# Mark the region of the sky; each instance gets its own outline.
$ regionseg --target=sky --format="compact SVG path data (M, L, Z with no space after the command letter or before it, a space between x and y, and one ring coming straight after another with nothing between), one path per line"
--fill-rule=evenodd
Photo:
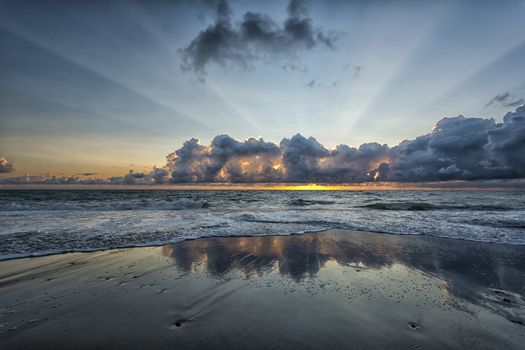
M219 135L229 135L244 157L263 154L266 163L257 167L258 181L363 181L383 176L378 166L385 162L392 170L387 180L433 180L523 177L523 158L510 153L524 150L520 107L525 99L525 32L523 25L524 1L315 1L156 0L152 1L20 1L0 0L0 176L45 175L95 177L123 176L133 169L131 180L152 172L153 167L166 170L170 179L193 181L212 181L233 177L243 161L221 152L218 169L216 153L186 162L173 151L185 149L183 143L194 138L208 146ZM429 166L411 158L407 160L400 142L430 134L439 120L460 115L494 120L493 124L467 120L460 128L479 127L485 141L480 147L493 155L477 152L475 165L443 149L427 148L441 164ZM342 144L361 150L360 145L374 142L379 144L364 166L359 155L352 155L343 177L332 164L327 171L322 162L340 162L335 147ZM293 152L297 143L310 144L316 164L298 164ZM264 150L244 146L250 137L265 139ZM518 128L501 124L509 111ZM273 173L273 168L283 167L287 175ZM505 147L502 138L517 141ZM359 168L359 173L348 174L348 168ZM500 135L502 129L519 133ZM473 157L465 148L461 156Z

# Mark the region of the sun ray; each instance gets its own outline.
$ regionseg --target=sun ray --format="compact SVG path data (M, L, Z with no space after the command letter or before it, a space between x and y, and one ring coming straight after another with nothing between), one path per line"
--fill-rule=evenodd
M385 91L392 81L407 64L410 59L425 43L430 34L434 30L438 27L442 19L446 14L446 7L438 7L435 12L435 16L430 20L426 19L418 24L418 31L409 38L404 39L404 47L398 49L399 55L389 56L388 65L385 65L385 61L376 61L381 62L381 68L387 68L387 70L382 72L382 76L376 81L372 81L372 86L366 91L362 91L363 87L355 82L351 87L347 94L348 96L346 105L341 108L341 112L338 118L341 126L338 130L336 136L340 143L345 141L348 135L358 122L367 116L367 111L377 102L379 98ZM377 48L381 48L384 43L384 30L378 30L378 37L374 40L367 38L367 45L360 50L362 56L357 60L360 62L370 62L377 58ZM374 17L369 20L368 26L375 26L379 23L387 23L386 19L376 18ZM348 110L353 110L349 115Z
M151 102L152 102L161 107L169 110L176 115L186 119L188 119L204 127L217 131L216 127L197 118L185 114L176 109L172 104L165 101L161 101L144 90L134 86L130 86L111 73L98 68L84 58L69 54L58 48L49 41L41 40L30 33L20 29L11 24L9 26L5 26L6 20L0 26L12 34L17 36L25 40L42 49L52 53L63 59L104 79L118 86L134 93Z

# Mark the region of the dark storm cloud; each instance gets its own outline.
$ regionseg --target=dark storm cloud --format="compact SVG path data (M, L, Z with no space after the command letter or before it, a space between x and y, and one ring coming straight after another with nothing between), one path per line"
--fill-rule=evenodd
M163 183L167 182L167 178L169 177L169 174L167 170L166 169L154 167L154 168L150 175L151 175L152 178L154 183Z
M209 146L201 145L197 139L188 140L179 150L168 156L168 163L164 169L168 174L161 180L180 183L189 182L318 182L333 183L379 181L415 182L424 181L504 179L525 177L525 105L504 116L503 123L497 123L492 119L458 117L444 118L436 123L431 133L401 143L394 147L376 143L366 143L356 148L341 144L330 150L312 137L307 138L299 134L282 140L279 145L252 138L241 142L225 135L217 136Z
M282 153L282 164L286 172L286 177L293 181L301 182L306 178L312 178L313 181L320 175L320 159L328 157L330 151L323 146L313 137L306 138L299 134L298 134L289 139L283 139L280 144L280 148Z
M229 181L235 182L256 181L269 181L278 179L276 171L273 167L273 160L280 155L279 149L275 144L266 142L262 139L250 138L241 142L237 141L226 135L219 135L214 138L210 146L201 146L196 138L186 141L180 149L168 156L168 167L171 171L171 182L200 182ZM246 158L250 160L247 164Z
M0 173L7 173L12 172L14 171L14 167L12 163L8 162L7 159L1 156L0 157Z
M364 144L357 148L341 145L332 150L328 149L312 137L306 138L298 134L289 139L285 138L278 145L259 139L252 138L241 142L237 141L226 135L217 136L209 146L200 145L197 139L186 141L180 149L168 156L168 163L164 169L169 169L169 181L175 183L200 182L310 182L314 181L325 182L340 182L355 181L360 182L373 180L377 170L373 173L369 172L370 165L375 163L380 166L380 161L388 156L388 146L375 143Z
M507 177L510 176L503 169L499 175L497 170L488 170L482 165L491 158L485 147L488 143L488 130L495 128L496 124L493 119L469 118L460 116L453 118L445 118L436 123L432 133L419 137L411 141L405 141L391 150L394 160L391 165L390 177L396 180L415 181L487 178L492 176Z
M285 139L281 142L280 147L282 151L282 164L285 172L284 177L284 181L298 182L309 182L313 181L322 182L360 182L373 180L373 176L369 171L371 164L378 163L387 156L388 146L375 143L368 143L356 148L345 145L339 145L333 150L328 149L321 144L313 137L305 138L300 135L296 135L290 139Z
M141 183L144 181L140 181L146 178L147 174L140 172L136 172L133 170L129 170L129 172L120 179L118 178L113 178L113 182L120 182L124 184L132 184Z
M524 104L525 100L523 98L513 99L511 94L508 92L504 92L506 93L499 94L492 98L485 106L485 108L486 108L493 105L499 105L503 107L511 108L519 106L523 104Z
M487 166L503 166L523 176L525 173L525 105L517 108L515 112L510 112L505 115L503 120L503 124L497 125L499 126L488 131L488 135L489 141L486 148L500 161L493 164L487 164Z
M331 49L335 49L336 34L324 32L314 27L312 18L309 16L307 2L303 0L291 0L287 7L288 16L283 24L278 24L267 14L252 12L246 12L239 24L234 24L231 18L231 12L228 2L224 0L209 1L204 2L215 10L215 23L199 33L188 46L179 50L182 60L182 69L191 70L203 78L208 64L213 63L224 65L231 62L245 67L254 59L261 57L280 57L292 55L300 49L310 49L319 44L323 45Z

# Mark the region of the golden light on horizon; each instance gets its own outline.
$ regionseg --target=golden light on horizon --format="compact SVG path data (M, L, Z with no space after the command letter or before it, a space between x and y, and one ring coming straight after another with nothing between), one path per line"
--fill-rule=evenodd
M354 187L358 187L360 186L344 185L328 185L322 184L310 183L305 185L298 184L288 185L282 185L272 186L271 189L278 190L287 190L310 191L315 191L320 190L318 191L335 190L345 190L350 189Z

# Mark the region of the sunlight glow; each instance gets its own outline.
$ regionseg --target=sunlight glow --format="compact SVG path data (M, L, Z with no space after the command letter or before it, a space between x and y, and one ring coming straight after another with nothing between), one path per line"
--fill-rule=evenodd
M22 185L24 189L28 190L45 189L87 189L142 190L210 190L245 191L360 191L405 190L409 191L416 190L444 190L448 191L455 190L509 190L505 185L485 183L483 181L478 184L472 181L465 181L459 180L457 181L413 183L385 182L375 182L344 184L290 184L268 183L238 184L226 183L167 184L165 185L127 185L105 184L96 185L92 184L26 184ZM0 184L0 189L12 189L21 188L21 185L9 184ZM525 191L525 188L513 187L512 189L516 191Z

